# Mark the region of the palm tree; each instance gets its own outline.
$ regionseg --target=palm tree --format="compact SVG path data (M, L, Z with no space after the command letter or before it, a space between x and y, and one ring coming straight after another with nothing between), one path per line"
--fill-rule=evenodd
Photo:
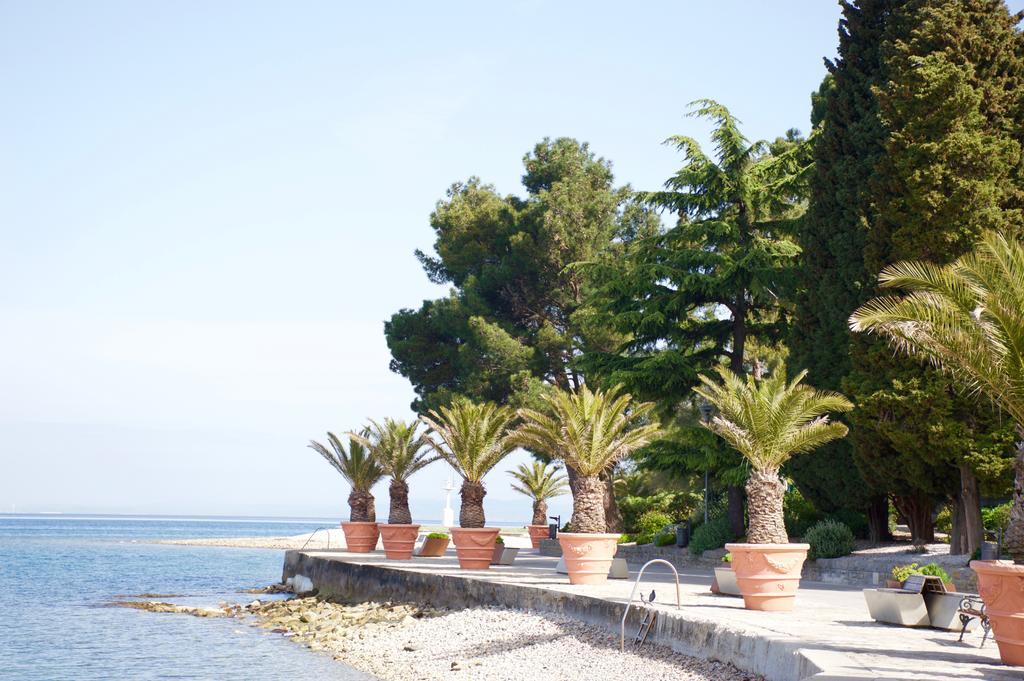
M877 333L885 337L899 350L928 360L949 374L964 388L985 395L1014 419L1020 434L1024 439L1024 245L995 232L986 232L973 251L945 266L919 262L901 262L888 267L879 275L882 287L905 289L906 295L880 297L868 302L850 317L853 331ZM1017 446L1013 503L1004 544L1016 563L1024 564L1024 444L1023 440Z
M531 466L521 462L516 469L507 473L517 481L511 485L514 490L532 499L533 503L533 514L531 525L547 525L547 500L564 494L568 492L567 478L560 473L561 469L558 465L549 466L539 461L533 461Z
M424 436L434 451L452 466L463 479L461 490L460 526L464 528L483 528L486 520L483 507L483 499L486 493L482 480L486 474L516 447L509 437L509 430L515 418L514 410L490 402L476 403L461 397L456 399L448 406L443 406L419 417L430 429Z
M370 419L370 426L365 429L364 434L350 433L351 437L366 447L379 466L392 479L389 487L390 505L388 524L412 524L412 518L408 498L409 490L408 479L414 474L440 457L430 454L429 444L423 434L417 433L419 423L386 418L382 424Z
M767 378L743 377L724 367L718 367L721 384L703 375L699 376L702 386L694 390L718 409L718 413L704 426L721 437L747 459L752 469L746 485L749 521L747 541L754 544L788 544L783 515L783 497L787 486L779 477L780 467L794 455L812 450L832 440L844 437L849 432L845 424L829 422L828 412L850 410L854 405L838 393L820 391L801 383L807 372L800 372L791 382L786 380L784 366Z
M520 408L519 414L524 423L512 434L516 443L532 451L562 460L579 474L573 493L573 511L571 526L575 533L602 533L606 531L604 504L604 485L600 476L622 458L651 441L660 431L660 425L649 418L655 405L651 403L638 403L619 386L607 391L592 391L585 385L574 392L559 390L544 396L550 413Z
M350 484L352 489L348 498L350 509L350 522L375 522L374 498L370 490L384 476L384 471L361 443L354 437L350 437L348 452L341 441L335 434L328 432L327 436L331 449L316 441L311 441L308 446L323 456Z

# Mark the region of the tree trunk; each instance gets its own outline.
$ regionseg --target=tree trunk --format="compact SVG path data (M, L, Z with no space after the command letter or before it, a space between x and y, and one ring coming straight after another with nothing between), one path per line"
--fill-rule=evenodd
M461 502L459 520L461 528L483 528L485 524L485 517L483 505L483 501L486 491L482 483L464 480L460 490Z
M350 521L355 522L374 522L376 518L375 513L374 497L370 492L353 490L348 497L348 503L350 507Z
M962 543L963 553L967 555L973 555L975 551L979 550L984 539L984 530L981 512L979 485L977 478L972 469L967 464L960 464L961 483L959 496L963 514L963 538Z
M951 507L951 530L949 539L950 549L950 555L964 555L967 545L965 529L965 511L962 497L959 493L952 498Z
M390 504L388 524L412 524L412 519L408 499L409 487L407 483L393 478L389 486Z
M1003 546L1013 559L1016 564L1024 564L1024 439L1018 443L1014 467L1015 475L1013 496L1009 519L1009 525L1004 538ZM1024 426L1019 425L1018 430L1022 438L1024 438Z
M869 538L871 542L876 543L892 540L892 535L889 529L888 518L888 497L884 494L872 496L867 513L869 532Z
M604 484L603 499L603 505L605 513L605 522L606 532L617 533L622 532L623 521L614 494L613 480L610 472L607 471L600 476Z
M788 543L788 536L785 529L783 509L783 500L787 485L779 478L777 471L765 472L755 470L751 472L746 485L748 504L749 528L747 532L747 542L755 544L781 544Z
M599 476L585 476L579 475L577 481L577 486L573 501L573 512L571 522L572 531L579 533L606 533L604 500L605 485Z
M911 539L914 544L935 543L934 531L934 522L932 514L934 503L927 495L915 494L894 497L894 503L901 514L906 518L911 534Z
M743 536L746 532L744 520L744 488L736 485L730 485L728 489L728 515L730 528L734 536L739 537Z
M533 504L533 515L531 524L536 525L547 525L547 503L543 500L535 500Z

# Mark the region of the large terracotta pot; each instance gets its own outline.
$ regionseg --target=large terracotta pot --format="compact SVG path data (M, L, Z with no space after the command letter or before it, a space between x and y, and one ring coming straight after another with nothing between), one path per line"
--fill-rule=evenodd
M799 584L802 566L810 546L806 544L726 544L726 549L732 553L731 565L736 575L737 583L747 609L766 611L792 611Z
M411 560L415 543L418 536L419 525L407 524L381 524L379 527L384 547L386 558L392 560Z
M549 537L549 527L546 525L528 525L527 527L531 542L532 548L539 549L541 540Z
M499 533L499 528L451 528L451 535L454 542L459 563L461 569L489 569L494 550L495 540Z
M341 522L341 524L345 537L348 552L363 553L369 552L375 549L379 538L379 530L376 522L350 522Z
M439 557L444 555L449 544L449 538L431 537L427 536L421 549L419 555L423 557Z
M986 561L974 560L969 565L977 574L979 592L985 604L985 612L991 624L993 635L997 643L1002 662L1009 665L1024 666L1024 565L1016 565L1009 561Z
M558 538L562 551L571 584L589 585L594 584L602 584L606 582L621 534L559 533Z

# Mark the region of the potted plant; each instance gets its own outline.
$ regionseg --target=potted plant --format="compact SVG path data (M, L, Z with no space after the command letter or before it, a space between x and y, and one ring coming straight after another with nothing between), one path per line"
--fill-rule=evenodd
M379 526L386 557L391 560L411 560L420 525L413 524L409 504L409 478L414 474L439 458L430 452L424 436L417 433L419 424L388 418L381 424L370 419L370 426L360 434L349 434L365 446L383 471L392 478L389 487L390 505L388 523Z
M880 297L861 307L849 318L852 330L881 334L900 350L927 360L949 373L962 387L983 394L1013 419L1022 438L1016 450L1014 493L1004 545L1014 561L971 561L1003 663L1024 666L1024 516L1024 383L1021 379L1024 362L1024 248L1020 241L991 231L984 234L973 250L945 267L924 262L898 263L887 268L880 275L881 286L906 290L905 295Z
M508 473L516 480L512 484L512 489L530 498L533 503L531 524L527 527L533 549L539 549L541 540L548 537L549 529L547 522L547 501L568 492L567 478L560 474L561 468L556 465L549 466L539 461L535 461L530 465L522 463L514 470Z
M780 367L771 377L759 380L749 375L746 379L723 367L719 367L720 383L701 375L702 386L694 390L717 409L718 413L702 424L725 440L748 460L752 469L746 485L749 522L747 542L726 544L746 608L758 610L791 610L809 544L789 544L783 514L783 499L787 486L779 477L780 467L794 455L811 450L848 433L845 424L829 422L828 412L848 411L853 405L840 394L818 391L801 383L806 373L802 372L787 383L784 367Z
M505 550L503 537L499 534L495 539L494 547L492 552L491 563L493 565L500 564Z
M485 475L514 449L515 445L509 437L509 430L516 416L511 409L490 403L476 403L461 397L456 399L448 406L442 406L419 418L429 427L426 437L435 452L450 464L463 479L460 491L461 502L458 528L452 528L451 532L461 569L489 569L498 528L486 528L483 501L486 491L482 481Z
M357 553L369 552L376 547L379 535L375 514L374 498L370 490L383 476L384 472L358 439L350 438L348 452L337 436L328 432L329 449L317 441L311 441L309 446L323 456L351 485L351 491L347 501L350 507L350 521L341 523L345 537L347 550Z
M570 523L571 531L558 534L571 584L598 584L606 582L620 535L606 533L603 483L600 476L622 458L651 441L660 431L660 424L649 420L655 404L635 402L619 385L607 391L592 391L585 385L573 393L557 389L544 396L548 409L546 413L530 409L520 409L519 414L523 422L513 435L515 442L529 450L562 460L579 475L573 488L573 511Z
M714 568L715 575L713 579L711 592L734 596L742 596L736 581L736 575L732 568L732 557L730 553L727 553L721 558L723 565Z
M434 532L427 535L421 548L419 555L423 557L439 557L444 555L447 549L449 542L449 535L441 532Z

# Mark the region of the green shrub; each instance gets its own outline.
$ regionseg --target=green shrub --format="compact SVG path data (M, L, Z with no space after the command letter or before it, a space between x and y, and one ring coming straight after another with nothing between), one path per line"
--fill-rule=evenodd
M673 532L671 533L663 533L657 536L655 540L655 545L659 547L674 545L676 538L675 533Z
M942 567L935 563L929 563L919 569L918 574L939 577L943 582L948 583L952 581L949 575Z
M787 534L796 537L804 537L809 528L826 517L807 500L801 494L798 489L794 488L785 493L783 502L784 510L784 518Z
M828 519L835 520L844 524L853 532L855 538L864 539L868 538L869 534L869 527L867 515L865 513L849 509L840 509L832 513L828 514Z
M438 532L432 532L427 535L427 539L448 539L449 537L448 533Z
M919 567L917 563L913 563L909 564L896 566L891 570L891 575L894 580L902 583L910 576L914 574L918 574Z
M673 520L671 516L664 512L656 510L649 510L640 517L637 523L636 532L641 534L654 536L661 532L664 528L672 524Z
M641 517L650 510L659 511L669 516L669 523L682 522L693 513L700 503L700 496L690 492L675 492L663 491L652 495L638 496L631 495L617 499L625 531L629 533L641 532L639 524Z
M1006 503L995 507L987 508L981 510L983 524L985 529L995 531L1001 529L1005 532L1008 526L1011 503Z
M641 534L636 534L632 535L634 541L637 545L648 544L653 543L655 534L651 533L643 533Z
M735 538L731 530L728 517L720 517L700 526L693 532L689 546L691 553L696 556L700 555L703 551L720 548Z
M849 555L854 549L854 534L845 524L832 520L824 520L814 525L806 532L804 539L810 546L809 554L810 559L827 558L834 558Z
M944 505L937 515L935 520L934 525L936 531L948 534L952 532L952 515L950 506Z

